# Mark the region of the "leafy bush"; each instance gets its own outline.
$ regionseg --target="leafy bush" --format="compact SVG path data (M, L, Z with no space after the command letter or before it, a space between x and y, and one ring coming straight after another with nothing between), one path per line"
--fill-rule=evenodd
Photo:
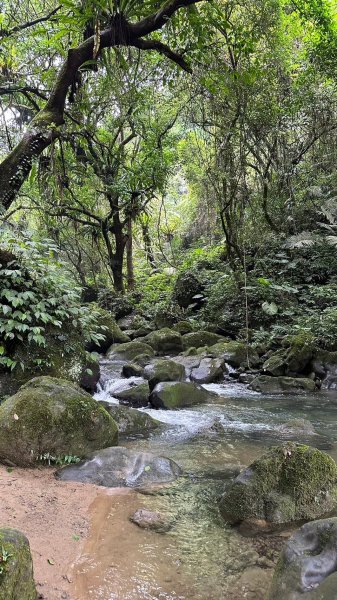
M13 351L18 344L27 344L37 348L46 346L46 334L51 331L72 330L79 332L85 341L99 341L102 337L97 331L95 312L80 305L81 289L76 288L64 264L57 260L58 249L51 240L35 241L28 235L14 238L12 232L4 231L0 243L0 366L13 370L17 365L17 361L13 359ZM20 363L23 370L24 364Z

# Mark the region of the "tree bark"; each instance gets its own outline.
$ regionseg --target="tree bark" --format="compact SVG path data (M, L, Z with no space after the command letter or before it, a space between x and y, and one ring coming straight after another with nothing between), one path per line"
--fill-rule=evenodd
M127 282L128 290L133 290L135 286L134 268L133 259L133 240L132 221L129 217L127 225L127 236L126 251L127 273Z
M153 269L156 269L156 263L152 247L151 239L149 231L148 223L142 223L142 230L144 245L147 260Z
M64 123L64 112L68 89L74 81L79 68L86 62L93 59L96 46L96 39L94 35L75 48L69 50L67 58L60 71L53 89L45 107L36 116L32 121L21 141L0 165L0 206L7 210L15 199L22 185L29 175L33 162L52 142L58 135L58 127ZM129 23L122 14L111 18L110 27L101 32L100 39L99 51L109 47L122 46L135 46L145 50L154 50L166 56L187 71L191 71L190 67L183 57L171 50L168 46L157 40L142 40L143 37L164 27L168 20L180 9L197 3L202 0L168 0L158 11L136 23Z

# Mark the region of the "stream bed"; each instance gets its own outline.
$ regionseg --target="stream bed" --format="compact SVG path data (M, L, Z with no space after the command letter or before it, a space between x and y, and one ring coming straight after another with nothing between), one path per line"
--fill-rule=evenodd
M243 385L230 380L219 384L211 384L203 387L216 394L216 399L211 393L209 404L173 411L142 409L163 423L162 427L147 436L134 436L120 440L120 445L133 449L166 456L177 462L183 468L184 476L169 486L148 490L116 489L96 499L92 508L92 528L82 554L74 570L74 581L77 597L81 600L219 600L265 600L279 552L290 530L275 534L261 534L248 537L224 523L217 510L217 498L221 493L227 479L233 476L259 456L270 446L289 439L309 444L326 451L337 461L337 394L320 392L311 395L267 397L250 391ZM160 512L170 525L169 531L162 533L141 529L129 521L129 517L140 507ZM119 377L120 365L104 364L101 390L96 395L97 399L117 403L112 393L131 382ZM314 433L300 427L299 419L306 419L313 425Z

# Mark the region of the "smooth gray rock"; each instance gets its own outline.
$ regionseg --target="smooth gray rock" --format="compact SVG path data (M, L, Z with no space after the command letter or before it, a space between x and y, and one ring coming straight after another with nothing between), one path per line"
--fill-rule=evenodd
M161 456L156 456L150 453L144 452L139 452L121 447L111 447L90 455L87 460L74 465L67 466L57 471L56 477L64 481L75 481L109 487L133 487L171 482L181 475L181 468L173 461L168 458Z
M148 382L144 382L126 389L119 392L114 392L114 396L123 404L130 405L134 407L144 407L148 405L149 401L150 390Z
M206 383L210 383L215 382L223 378L224 373L226 369L225 362L222 358L213 358L205 357L207 358L202 358L198 366L192 369L190 378L197 383L201 384Z
M160 513L143 508L139 509L130 517L130 521L137 525L139 527L143 529L149 529L155 531L159 533L165 533L171 528L171 524L164 519Z
M337 517L310 522L304 525L287 541L278 561L269 595L267 600L336 600L337 596Z

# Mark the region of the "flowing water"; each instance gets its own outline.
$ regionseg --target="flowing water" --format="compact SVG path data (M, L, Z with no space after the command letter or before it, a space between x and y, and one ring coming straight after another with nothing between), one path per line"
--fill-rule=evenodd
M267 447L288 439L310 444L328 452L337 460L337 392L297 396L268 397L249 391L245 386L229 380L223 383L203 386L211 392L209 404L175 411L143 409L163 423L163 427L149 435L122 439L120 444L133 449L164 455L176 461L184 470L184 477L172 485L152 490L115 490L109 495L97 499L92 512L92 532L80 561L75 570L76 591L79 599L127 600L265 600L276 560L284 539L290 532L252 537L246 537L223 522L217 511L217 499L228 479L263 453ZM129 385L131 380L120 379L121 366L104 362L101 386L95 398L118 403L113 394ZM170 525L169 531L164 534L141 529L129 521L129 516L142 507L159 512ZM308 419L315 430L304 433L297 419ZM132 383L140 383L140 379L135 377Z

